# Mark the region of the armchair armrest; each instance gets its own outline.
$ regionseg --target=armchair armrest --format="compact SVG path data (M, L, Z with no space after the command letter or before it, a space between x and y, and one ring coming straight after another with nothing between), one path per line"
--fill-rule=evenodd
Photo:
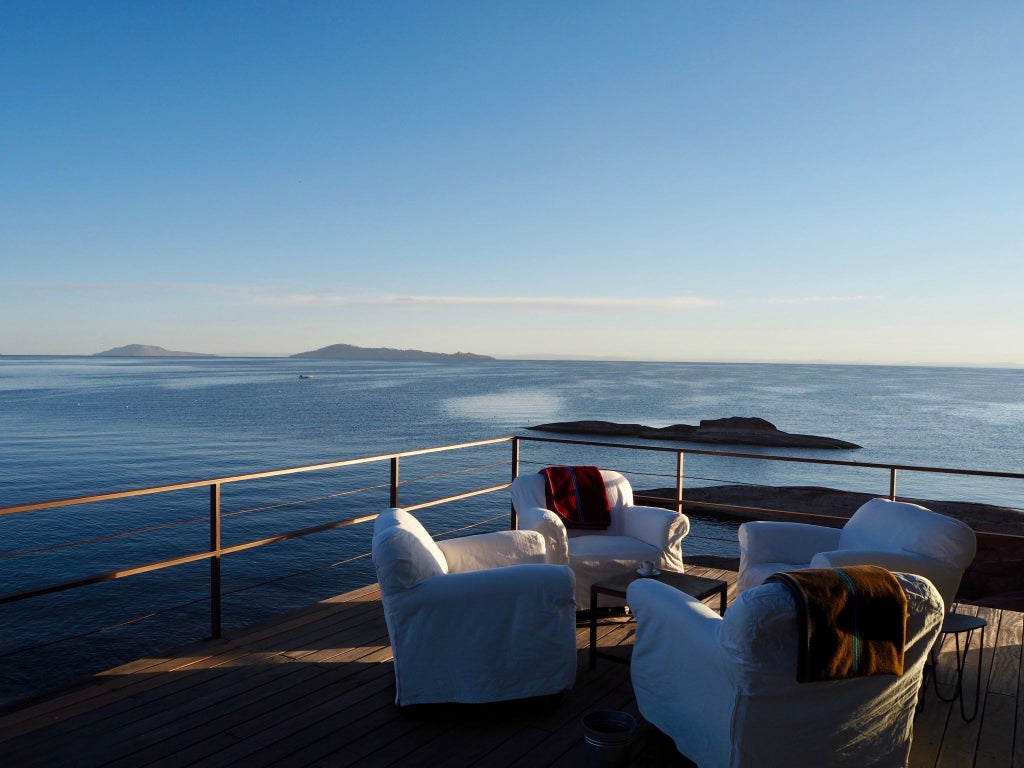
M745 522L740 526L738 535L742 559L748 563L770 563L774 562L809 563L815 554L824 551L835 550L838 546L841 529L832 528L804 523L760 521Z
M517 509L517 518L519 530L538 531L545 538L549 563L568 564L568 536L564 525L558 516L549 510L539 507L529 507L522 509Z
M458 573L523 564L536 564L548 562L546 543L544 537L538 532L530 530L513 530L471 535L436 542L446 559L449 573Z
M665 508L635 505L622 508L623 534L641 540L662 550L679 549L682 539L689 533L690 524L687 516Z
M642 661L658 646L652 640L660 635L677 650L681 663L685 663L692 653L699 653L708 659L719 654L719 631L722 619L713 609L691 596L653 579L643 579L632 582L627 589L627 602L637 621L636 640L633 662ZM663 676L670 676L667 669L662 669ZM683 644L689 653L682 653Z
M701 724L687 735L687 748L694 746L694 742L729 743L735 693L727 661L721 647L722 618L701 602L656 580L637 580L627 590L627 602L636 619L636 633L631 665L631 677L638 706L642 715L655 726L677 738L680 722Z

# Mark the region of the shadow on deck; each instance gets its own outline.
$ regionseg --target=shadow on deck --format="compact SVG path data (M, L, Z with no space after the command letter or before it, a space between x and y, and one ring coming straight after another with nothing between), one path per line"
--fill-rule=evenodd
M669 739L639 718L626 666L601 660L595 672L587 671L588 626L578 625L579 670L574 688L561 697L490 705L419 706L400 710L395 706L391 656L377 588L375 584L289 614L228 639L198 644L171 657L143 659L100 674L83 684L0 717L0 765L7 766L318 766L580 766L586 764L581 716L596 709L627 710L640 721L632 749L634 766L691 766ZM916 723L911 766L1024 766L1024 709L1018 706L1021 689L1021 631L1024 614L963 606L988 620L979 717L964 724L956 707L940 702L931 690ZM607 619L600 623L599 646L629 652L635 625L624 619ZM731 601L737 573L693 565L688 572L729 581ZM939 681L948 691L953 664L951 644L939 663ZM978 669L973 651L966 674L972 682Z

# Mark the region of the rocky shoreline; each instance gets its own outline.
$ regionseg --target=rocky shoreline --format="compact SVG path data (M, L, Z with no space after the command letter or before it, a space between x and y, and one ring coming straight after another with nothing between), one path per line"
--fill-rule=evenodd
M591 436L607 436L717 444L769 446L827 449L856 449L862 447L851 442L823 436L790 433L780 430L772 423L757 417L733 417L700 420L699 425L677 424L660 428L643 425L590 420L551 423L528 427L532 430Z
M1019 574L1024 573L1024 513L1008 508L985 504L905 498L901 499L962 520L974 528L978 541L978 552L961 585L960 594L965 600L975 604L1024 612L1024 587ZM747 519L784 519L783 515L760 512L720 512L710 507L701 508L701 504L719 504L796 512L807 522L839 527L864 503L877 495L810 486L789 486L777 487L728 485L684 489L684 499L690 506L685 510L689 516L731 521L738 525ZM675 488L658 488L635 492L636 496L675 499Z

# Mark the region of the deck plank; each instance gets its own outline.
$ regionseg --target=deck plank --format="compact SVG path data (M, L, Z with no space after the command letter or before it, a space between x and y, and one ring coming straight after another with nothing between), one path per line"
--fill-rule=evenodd
M252 627L242 637L243 643L229 639L197 643L187 647L171 658L137 660L101 673L58 697L54 696L10 714L4 720L8 727L41 727L56 720L65 720L91 710L99 710L130 695L136 695L154 687L173 687L166 674L216 668L249 658L253 647L264 647L278 637L300 637L301 628L310 624L331 627L325 620L339 615L339 608L348 609L350 604L360 606L364 615L345 619L358 627L365 617L379 610L379 593L373 585L324 601ZM106 709L109 715L116 709Z
M1007 757L1012 756L1017 703L1016 693L1020 683L1022 614L1003 613L992 618L995 638L991 676L985 705L983 722L976 755L975 766L982 768L986 766L1007 766Z
M581 719L586 712L598 709L626 710L638 718L633 765L693 768L669 739L640 718L630 684L628 666L600 658L595 672L588 670L589 624L581 621L577 626L578 669L575 687L559 699L489 705L436 705L399 709L395 706L392 657L376 584L327 600L218 640L195 644L169 656L141 659L103 673L80 685L0 716L0 765L150 768L299 765L318 766L382 766L429 765L433 768L503 768L544 766L571 768L587 761ZM961 606L989 620L982 676L983 710L972 724L963 723L958 706L941 703L931 690L916 721L911 768L1024 766L1021 638L1024 614ZM629 656L636 623L611 617L598 622L599 646ZM954 652L950 641L940 659L938 683L949 693ZM690 572L730 581L730 600L734 596L736 572L696 566ZM966 673L973 683L977 662L973 649ZM717 595L705 601L717 610Z

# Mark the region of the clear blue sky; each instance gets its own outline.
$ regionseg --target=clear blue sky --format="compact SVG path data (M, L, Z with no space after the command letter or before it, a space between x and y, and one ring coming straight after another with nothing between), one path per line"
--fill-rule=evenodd
M1024 4L1017 2L159 2L7 2L0 7L0 354L88 354L134 342L198 352L288 354L337 343L511 356L545 354L664 360L752 360L1024 364Z

